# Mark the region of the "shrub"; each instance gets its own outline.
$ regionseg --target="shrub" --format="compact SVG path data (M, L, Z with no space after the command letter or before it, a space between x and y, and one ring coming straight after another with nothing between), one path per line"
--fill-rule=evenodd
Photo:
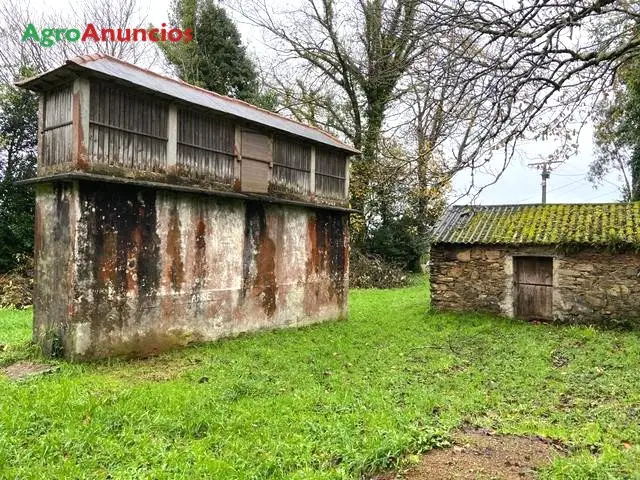
M366 243L366 250L382 257L387 261L400 266L407 271L416 272L421 272L421 259L427 251L427 241L419 235L417 226L407 216L397 220L390 220L385 223L376 229Z
M363 254L360 250L353 248L350 255L350 274L349 279L351 288L398 288L408 285L408 278L405 272L398 265L385 261L381 256L370 254Z
M34 263L33 258L25 255L17 255L16 258L17 267L5 274L0 274L0 307L5 308L23 308L32 304L32 294L34 282Z

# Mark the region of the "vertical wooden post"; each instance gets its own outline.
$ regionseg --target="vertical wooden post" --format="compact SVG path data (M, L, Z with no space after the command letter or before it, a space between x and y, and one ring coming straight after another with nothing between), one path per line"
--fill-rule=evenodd
M310 193L313 197L315 195L316 187L316 151L315 146L311 146L310 169Z
M345 163L345 188L344 195L345 199L349 200L349 191L350 173L350 169L351 161L349 157L347 157Z
M242 150L242 130L240 126L236 125L235 128L235 137L234 154L235 158L234 165L234 190L240 191L241 181L241 172Z
M43 142L45 123L45 93L41 93L39 96L38 117L37 136L37 174L39 175L43 174L44 167L43 160L43 150L44 142Z
M174 104L170 104L168 109L167 128L167 153L166 157L167 161L167 171L170 173L176 170L177 160L177 153L178 121L177 106Z
M89 79L80 77L74 80L73 87L72 114L72 140L73 150L72 161L79 167L83 167L88 166L89 160L87 150L89 139L90 92L90 83Z

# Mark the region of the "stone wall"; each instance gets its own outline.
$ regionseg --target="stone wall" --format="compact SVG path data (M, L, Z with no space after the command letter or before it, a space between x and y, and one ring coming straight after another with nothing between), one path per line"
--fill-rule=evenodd
M207 195L85 181L38 185L36 205L36 286L34 294L34 336L48 354L62 353L69 359L87 359L118 355L147 355L175 346L212 340L253 330L301 325L345 316L348 282L348 217L344 212L224 198Z
M599 324L640 323L640 255L633 252L612 253L606 250L586 249L568 253L553 247L468 247L442 244L433 246L431 250L431 300L433 309L448 311L474 311L513 316L513 255L553 256L553 316L556 321L574 323Z

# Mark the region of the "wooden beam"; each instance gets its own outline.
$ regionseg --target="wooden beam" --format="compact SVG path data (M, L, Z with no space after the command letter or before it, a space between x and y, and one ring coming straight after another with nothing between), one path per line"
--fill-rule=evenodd
M345 163L345 188L344 195L345 199L349 200L349 192L350 172L350 168L351 162L350 158L347 157Z
M90 81L86 78L81 77L75 79L73 85L72 112L72 161L80 167L88 165L89 161L87 150L89 142L90 88Z
M43 163L43 140L44 134L45 100L45 93L40 93L39 96L38 115L37 138L37 172L39 175L42 171L44 166Z
M312 144L311 148L310 163L310 193L312 196L315 195L316 187L316 148Z
M234 168L234 185L238 191L240 188L241 169L242 153L242 130L240 126L236 125L235 128L235 136L234 153L235 157Z
M177 164L177 151L178 129L178 121L177 106L174 104L169 105L167 121L167 170L170 171L174 169Z

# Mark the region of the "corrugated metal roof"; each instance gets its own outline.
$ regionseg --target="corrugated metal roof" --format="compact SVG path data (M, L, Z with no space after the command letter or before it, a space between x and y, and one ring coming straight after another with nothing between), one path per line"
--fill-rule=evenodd
M449 208L442 217L434 230L433 243L477 244L535 244L548 245L577 244L610 246L615 245L629 245L640 246L640 202L630 203L587 204L543 204L521 205L469 206L454 206Z
M204 107L293 135L333 147L351 154L359 154L358 150L341 141L324 131L295 121L249 104L243 101L224 96L148 70L104 54L82 56L68 60L65 65L35 77L18 82L19 86L34 90L40 90L49 86L79 69L88 70L104 76L115 78L186 102Z

